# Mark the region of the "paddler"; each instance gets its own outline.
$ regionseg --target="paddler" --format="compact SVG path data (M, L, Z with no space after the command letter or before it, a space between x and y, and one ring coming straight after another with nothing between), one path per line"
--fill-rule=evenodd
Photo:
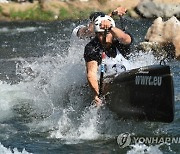
M99 89L97 71L98 73L98 66L101 64L102 60L102 53L105 52L106 56L110 58L116 58L117 54L121 54L124 56L126 55L126 51L122 50L123 49L130 46L130 45L132 41L131 36L125 32L121 29L117 28L114 21L110 16L106 15L102 15L97 17L94 21L93 25L95 34L95 37L85 46L84 53L84 58L86 63L87 77L88 82L94 94L94 101L96 105L97 106L101 106L102 102L99 95ZM107 36L104 38L105 34ZM106 30L106 34L104 33Z
M76 38L84 40L85 39L89 39L95 36L94 27L94 21L98 16L102 16L106 14L105 13L100 11L96 11L98 12L92 12L89 17L89 23L86 25L79 25L75 28L74 29L72 33L73 37L77 37ZM110 13L109 12L108 16L113 17L114 15L123 16L125 14L126 14L127 9L123 7L119 6L121 7L119 7L115 9Z

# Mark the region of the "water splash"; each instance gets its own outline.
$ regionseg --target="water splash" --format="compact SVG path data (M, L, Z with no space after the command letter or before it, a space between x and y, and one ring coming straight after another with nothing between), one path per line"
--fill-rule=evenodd
M144 144L138 143L140 144L131 145L131 147L132 149L128 151L127 150L127 154L153 154L151 153L159 154L163 154L163 152L158 148L162 145L157 145L153 146L153 145L148 146Z
M0 142L0 153L3 154L33 154L28 152L24 149L22 151L21 153L17 148L12 149L4 147Z
M107 109L101 109L99 110L91 106L92 95L88 86L87 85L85 66L83 58L83 52L84 44L70 45L68 52L54 55L48 54L39 58L18 59L16 66L16 74L19 78L19 82L13 85L3 82L1 83L0 92L1 99L0 102L0 110L2 115L0 119L1 121L5 121L9 119L16 118L19 120L24 122L29 127L31 131L44 132L50 132L48 137L55 138L59 138L65 141L66 144L80 143L83 140L94 140L99 138L114 137L118 133L128 129L132 129L134 127L130 124L126 127L118 127L123 123L114 119L114 115ZM142 66L155 63L155 59L151 53L143 54L145 53L140 53L137 55L130 56L130 68ZM113 128L111 127L113 123Z
M32 27L18 28L10 28L12 29L5 27L4 27L0 29L0 33L8 33L12 35L13 34L15 34L25 32L34 32L40 30L38 29L42 29L42 27L40 26L38 27Z
M134 51L132 55L131 53L129 56L130 57L129 60L131 66L131 70L132 69L136 68L150 65L159 64L159 60L154 56L152 51L147 52L137 51L139 52Z
M98 132L98 123L99 119L98 110L96 107L92 106L89 107L88 107L84 110L83 114L81 114L79 118L76 119L70 118L69 119L68 112L72 111L72 109L68 111L65 111L64 109L63 116L59 119L58 124L58 129L54 131L51 133L51 137L60 138L65 140L66 142L66 144L75 144L80 142L83 140L92 140L97 139L100 135Z

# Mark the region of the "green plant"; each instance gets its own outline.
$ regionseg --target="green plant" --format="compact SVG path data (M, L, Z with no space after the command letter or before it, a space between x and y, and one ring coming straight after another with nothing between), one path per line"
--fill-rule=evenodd
M90 13L93 11L91 9L87 9L81 10L75 7L71 4L69 4L69 8L67 9L62 7L59 12L59 19L81 19L88 18Z
M53 20L54 18L54 14L52 12L48 11L43 11L39 8L41 7L38 7L34 9L30 9L25 11L17 11L11 10L10 13L10 17L11 19L26 20Z
M108 0L98 0L100 4L104 4L107 3Z
M2 12L3 11L1 5L0 7L0 15Z
M78 16L78 19L82 19L89 18L89 16L92 11L89 9L85 10L82 10L78 11L77 15L76 13L76 19Z
M62 19L66 19L71 17L71 16L68 10L67 9L62 7L61 9L60 7L59 14L59 18Z

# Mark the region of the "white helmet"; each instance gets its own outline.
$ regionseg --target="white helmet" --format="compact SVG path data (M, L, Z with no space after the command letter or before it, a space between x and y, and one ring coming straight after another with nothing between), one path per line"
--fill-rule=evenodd
M111 26L114 27L115 27L115 22L114 21L110 16L106 15L105 16L101 17L103 16L98 16L94 21L94 31L97 32L104 32L104 29L99 28L101 27L101 21L105 20L109 20L111 22Z

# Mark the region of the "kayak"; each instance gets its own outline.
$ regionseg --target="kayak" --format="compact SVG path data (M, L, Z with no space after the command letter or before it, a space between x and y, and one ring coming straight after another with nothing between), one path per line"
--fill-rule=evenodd
M174 117L174 93L173 78L170 71L170 67L166 65L149 65L151 66L142 67L122 72L123 73L107 76L104 80L104 86L103 90L105 97L106 102L110 110L117 114L119 118L126 119L134 119L140 121L147 121L162 122L169 123L173 121Z

